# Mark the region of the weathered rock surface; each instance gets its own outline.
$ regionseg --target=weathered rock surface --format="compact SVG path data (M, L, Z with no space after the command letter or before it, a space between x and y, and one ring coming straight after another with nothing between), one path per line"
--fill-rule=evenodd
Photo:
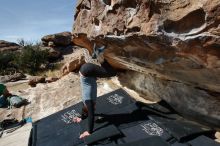
M64 65L61 70L61 75L63 76L73 71L75 71L79 69L80 67L85 61L84 62L83 50L78 48L79 49L74 50L74 54L73 52L74 55L69 58L68 59Z
M0 108L0 121L4 119L17 118L15 119L20 120L29 116L33 118L33 121L35 121L52 114L56 112L69 107L81 101L81 90L79 84L80 86L79 75L77 74L71 73L67 75L60 79L55 82L43 84L38 84L33 88L29 88L25 85L21 84L22 87L17 87L20 85L16 85L16 88L11 85L8 85L8 88L11 93L22 97L28 99L31 103L27 105L20 108L14 108L10 110L4 108ZM101 81L98 81L98 96L105 94L119 88L117 86L115 87L111 87L105 84ZM105 83L108 81L104 81ZM14 91L11 90L13 89Z
M21 45L20 47L19 45L15 43L9 42L2 40L0 40L0 53L2 52L6 52L10 51L8 52L17 51L21 49Z
M76 48L73 46L72 39L72 34L69 32L63 32L61 33L60 33L49 35L42 37L42 45L43 43L42 49L47 50L48 50L49 54L49 57L51 61L57 61L55 60L59 59L65 55L73 53L73 50Z
M155 99L162 99L166 101L178 111L184 115L206 123L216 128L220 128L220 47L220 0L181 0L159 0L155 1L149 0L98 0L94 1L86 0L79 0L76 8L75 21L73 28L74 37L73 42L77 45L84 47L91 51L93 44L88 40L94 39L97 41L108 44L104 57L115 67L135 71L132 73L129 72L130 78L126 82L121 79L124 83L142 94Z
M41 39L44 45L47 46L48 46L52 43L56 46L67 46L72 44L71 37L72 36L70 32L62 32L60 33L48 35L45 36Z
M22 79L25 78L25 75L21 73L13 73L15 74L8 75L0 76L0 82L3 83L9 82L12 81L17 81Z
M30 87L34 87L39 83L46 83L46 78L45 77L37 76L33 76L29 77L29 79L28 85L32 86Z

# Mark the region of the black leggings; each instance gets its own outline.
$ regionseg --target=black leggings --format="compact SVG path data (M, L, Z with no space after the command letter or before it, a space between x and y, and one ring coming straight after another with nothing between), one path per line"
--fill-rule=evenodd
M96 65L91 63L86 63L81 66L80 71L81 74L86 77L97 77L102 78L115 76L116 74L116 72L106 60L104 60L104 61L101 65L101 66Z
M101 66L96 65L91 63L86 63L81 66L80 71L81 74L86 77L97 77L102 78L115 76L116 74L116 72L106 60L101 64ZM84 106L87 106L82 108L82 119L84 119L88 117L88 132L91 133L93 132L94 124L94 113L95 107L94 109L95 103L91 100L86 100Z

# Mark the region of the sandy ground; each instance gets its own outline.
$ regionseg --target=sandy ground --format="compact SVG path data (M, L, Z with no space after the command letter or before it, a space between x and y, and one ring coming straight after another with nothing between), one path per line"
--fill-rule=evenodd
M20 92L28 88L30 88L30 86L28 84L28 80L22 80L24 81L10 82L6 83L6 85L9 91L13 93L18 92Z

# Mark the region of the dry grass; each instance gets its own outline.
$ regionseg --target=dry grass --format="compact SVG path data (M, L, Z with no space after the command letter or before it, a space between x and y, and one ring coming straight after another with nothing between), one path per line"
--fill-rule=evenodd
M64 64L62 63L56 63L54 69L50 69L42 72L37 73L38 76L51 77L60 78L62 74L61 71L61 69Z

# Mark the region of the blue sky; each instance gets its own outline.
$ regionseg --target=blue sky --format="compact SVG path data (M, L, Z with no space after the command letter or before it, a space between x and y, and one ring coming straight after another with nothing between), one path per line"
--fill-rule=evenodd
M43 35L51 34L66 31L70 31L71 33L72 28L75 10L76 0L1 0L0 11L0 40L3 40L17 42L17 40L22 38L27 41L39 41Z

